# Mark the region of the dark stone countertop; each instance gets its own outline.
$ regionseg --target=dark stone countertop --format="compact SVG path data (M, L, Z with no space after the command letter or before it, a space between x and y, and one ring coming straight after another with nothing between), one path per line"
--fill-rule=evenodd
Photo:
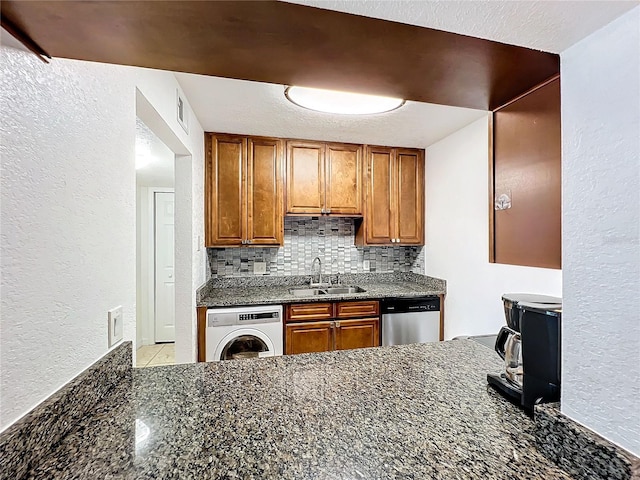
M571 479L538 452L535 445L534 423L526 414L491 390L486 383L486 371L498 371L503 365L492 350L469 340L246 360L135 369L131 380L123 383L88 416L81 421L78 430L67 435L47 458L29 471L33 479L125 478L130 479L531 479Z
M282 304L316 302L412 297L418 297L442 294L446 293L446 282L440 279L412 273L396 273L394 274L374 274L344 275L339 278L343 285L356 285L366 290L360 293L336 295L323 295L302 297L291 294L289 289L307 287L310 277L306 276L277 278L259 277L210 280L197 291L197 306L222 307L246 305ZM331 275L326 277L336 283Z

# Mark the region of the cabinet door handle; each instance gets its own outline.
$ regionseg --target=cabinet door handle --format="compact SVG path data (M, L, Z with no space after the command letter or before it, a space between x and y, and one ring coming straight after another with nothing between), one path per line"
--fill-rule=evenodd
M325 214L326 212L325 208L322 208L321 211L322 214Z
M395 243L396 239L394 238L392 238L391 241L393 243Z
M244 240L241 240L241 244L244 245L246 244L246 240L242 239Z
M331 209L327 209L326 212L327 214L331 214Z
M251 244L252 242L252 240L246 240L246 244Z

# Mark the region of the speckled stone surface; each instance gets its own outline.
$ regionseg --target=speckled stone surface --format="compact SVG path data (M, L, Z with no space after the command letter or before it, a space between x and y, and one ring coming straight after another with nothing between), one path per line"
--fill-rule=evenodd
M536 450L533 420L486 385L486 372L499 370L502 364L492 350L469 340L214 363L156 367L134 370L131 387L121 387L56 448L48 458L29 471L32 479L124 478L129 479L451 479L571 479Z
M535 420L536 428L535 432L538 448L543 454L575 477L581 479L625 480L634 479L640 479L640 459L627 452L562 414L560 410L560 405L556 403L539 405L535 407Z
M113 398L111 394L113 389L131 382L132 372L132 342L123 342L11 426L0 434L0 479L5 480L27 478L29 470L40 463L49 453L52 448L90 414L94 414L99 403L106 397Z
M197 290L196 299L198 306L219 307L264 304L281 304L349 300L378 299L396 297L415 297L442 294L446 293L446 281L432 277L408 272L401 273L375 274L346 274L338 276L342 285L356 285L362 287L366 292L343 295L324 295L304 297L295 296L288 291L294 287L300 287L309 284L311 276L271 277L239 277L211 279ZM323 276L323 282L337 283L337 275Z

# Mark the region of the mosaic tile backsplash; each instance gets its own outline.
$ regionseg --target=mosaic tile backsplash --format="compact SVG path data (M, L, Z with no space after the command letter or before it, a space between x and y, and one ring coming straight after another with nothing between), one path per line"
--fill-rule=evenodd
M266 262L266 275L279 276L306 275L311 273L311 263L314 257L321 257L323 274L381 272L405 272L424 273L424 258L423 247L404 247L400 246L378 247L355 247L354 242L355 231L354 218L308 217L285 217L284 230L284 247L276 248L263 248L249 247L220 249L208 248L208 259L212 277L243 276L254 275L254 262ZM368 270L364 269L364 260L371 262Z

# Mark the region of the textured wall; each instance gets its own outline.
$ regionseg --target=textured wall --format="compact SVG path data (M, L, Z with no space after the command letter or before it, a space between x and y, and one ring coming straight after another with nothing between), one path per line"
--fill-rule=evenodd
M563 154L563 254L564 276L562 412L632 452L640 454L640 282L640 6L561 54Z
M497 264L491 264L488 260L488 174L487 163L488 141L488 123L485 117L427 148L426 156L427 205L426 220L427 244L424 249L425 255L426 271L430 275L447 280L445 338L462 335L496 333L505 322L501 299L501 294L509 292L529 292L561 296L562 272L556 270Z
M3 428L107 352L107 310L122 304L125 322L124 339L134 339L135 325L135 176L134 160L135 128L135 88L130 68L56 59L48 66L29 53L2 46L0 92L2 144L1 209L1 258L2 274L1 309L1 424Z
M267 262L267 275L304 275L310 273L312 260L317 256L322 260L322 269L324 273L406 272L424 273L424 265L421 247L354 247L354 222L353 218L299 217L286 217L284 231L284 248L242 248L208 249L209 264L212 276L244 276L253 275L253 265L255 261ZM369 259L371 269L365 270L362 263Z

